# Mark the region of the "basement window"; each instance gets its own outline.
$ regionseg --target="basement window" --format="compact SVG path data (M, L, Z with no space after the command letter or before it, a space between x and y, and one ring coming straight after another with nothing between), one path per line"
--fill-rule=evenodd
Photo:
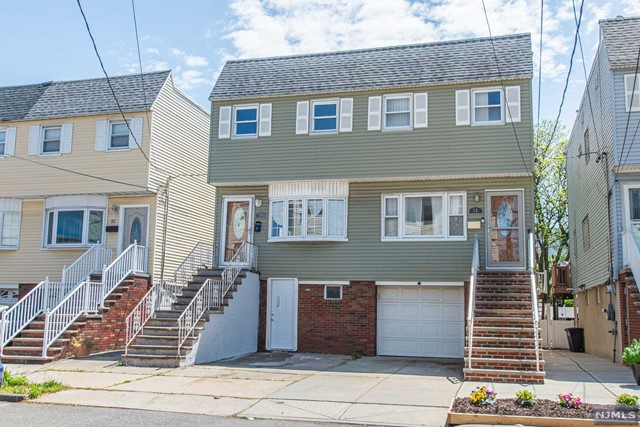
M342 286L330 285L325 285L324 290L324 299L327 300L341 300L342 298Z

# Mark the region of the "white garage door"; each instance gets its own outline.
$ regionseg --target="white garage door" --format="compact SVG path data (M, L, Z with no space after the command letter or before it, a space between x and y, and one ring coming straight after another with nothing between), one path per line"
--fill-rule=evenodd
M379 355L455 358L464 358L464 291L462 287L422 287L378 286L377 346Z

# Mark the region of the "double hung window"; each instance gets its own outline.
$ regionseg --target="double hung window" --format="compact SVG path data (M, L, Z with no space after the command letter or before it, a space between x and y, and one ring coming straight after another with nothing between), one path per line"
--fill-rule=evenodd
M258 133L258 105L253 105L251 106L238 106L234 107L233 120L233 135L236 137L255 137Z
M320 197L313 197L295 197L283 199L275 199L271 201L270 210L270 224L269 241L290 240L346 240L346 198Z
M465 239L465 193L433 193L431 194L396 194L383 196L382 217L382 240L446 240Z
M503 93L501 89L494 89L490 90L472 90L473 110L473 123L478 124L502 123L504 119L504 113L503 115L504 106Z
M0 129L0 157L5 155L6 145L6 133L7 135L6 129Z
M41 154L58 154L60 153L62 130L61 126L42 127Z
M412 95L393 95L393 96L384 96L384 129L409 129L412 125L411 119L412 113Z
M0 212L0 248L7 249L17 249L19 244L20 226L20 212Z
M130 147L129 134L129 127L127 122L110 122L110 128L109 149L115 150L120 149L127 149Z
M105 211L100 209L91 209L87 208L81 209L70 208L68 209L51 209L46 212L45 246L85 246L95 244L103 240Z
M338 100L333 101L314 101L312 104L312 133L326 133L337 132L338 128Z

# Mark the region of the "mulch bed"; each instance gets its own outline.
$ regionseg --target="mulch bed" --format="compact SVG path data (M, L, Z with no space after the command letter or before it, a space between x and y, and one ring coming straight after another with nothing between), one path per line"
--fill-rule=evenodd
M575 409L562 407L557 401L542 399L538 399L535 405L531 407L523 407L516 404L514 399L497 399L495 403L491 405L479 406L473 405L469 398L456 398L450 411L456 413L503 415L511 415L541 417L570 418L592 418L592 413L594 409L594 405L584 403L580 409ZM598 405L599 408L604 405Z

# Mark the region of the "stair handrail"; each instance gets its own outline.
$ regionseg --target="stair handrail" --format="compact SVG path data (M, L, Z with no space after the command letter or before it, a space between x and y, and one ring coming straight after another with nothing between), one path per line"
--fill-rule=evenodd
M113 254L113 250L98 242L98 243L92 246L71 264L68 266L63 267L62 278L61 283L72 283L76 285L86 280L91 274L102 271L102 267L111 263Z
M471 369L472 365L473 338L474 332L475 302L475 297L478 271L480 262L479 259L479 247L478 236L475 234L472 257L470 281L469 287L468 310L467 316L468 334L468 352L467 356L468 368Z
M531 286L531 298L534 335L534 341L536 360L536 371L540 371L539 337L539 315L537 295L536 274L535 242L534 233L530 231L529 234L528 249L529 267Z
M257 269L257 253L258 247L251 242L245 241L237 250L221 274L221 280L207 279L202 287L194 296L192 300L177 321L178 327L178 357L184 343L189 336L192 335L198 322L204 315L207 309L214 308L220 308L226 295L243 269Z
M58 282L52 282L47 277L16 303L8 309L2 311L0 322L0 356L2 356L6 345L22 331L27 326L41 314L46 310L57 305L76 285L66 284Z
M103 304L102 295L102 283L98 282L85 281L76 287L58 304L53 309L45 311L45 325L43 337L42 357L46 357L49 348L82 314L97 313L99 308Z
M142 273L147 273L147 262L148 248L135 242L126 249L110 264L104 270L102 276L102 282L103 286L102 293L102 302L129 274Z
M176 270L174 274L174 283L186 286L188 281L197 270L202 267L206 268L210 267L213 268L214 264L215 251L213 245L202 242L198 242L187 256L181 263Z
M160 281L155 281L153 285L145 295L127 317L125 321L126 327L125 356L128 352L128 348L131 343L140 332L150 318L154 315L157 310L166 309L170 309L172 304L176 302L176 296L184 286L165 280Z

